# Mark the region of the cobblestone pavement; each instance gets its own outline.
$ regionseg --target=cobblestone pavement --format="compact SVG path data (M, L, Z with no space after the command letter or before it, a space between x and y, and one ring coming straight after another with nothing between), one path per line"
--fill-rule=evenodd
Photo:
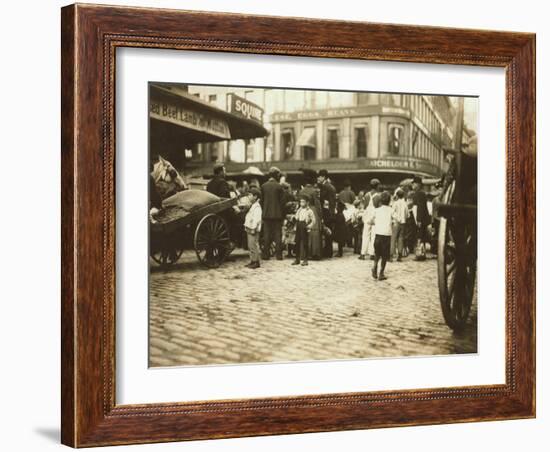
M460 334L453 333L444 323L439 303L437 285L437 262L434 258L418 263L409 258L401 263L389 263L386 271L388 281L376 281L370 276L371 261L360 261L348 250L344 257L310 263L308 267L290 266L291 260L262 262L262 269L250 270L243 267L248 261L246 251L235 250L232 261L217 269L207 270L199 266L194 252L185 252L179 262L167 271L153 266L150 277L149 363L151 367L162 366L312 360L354 359L358 358L473 353L477 352L477 303L475 299L467 328Z

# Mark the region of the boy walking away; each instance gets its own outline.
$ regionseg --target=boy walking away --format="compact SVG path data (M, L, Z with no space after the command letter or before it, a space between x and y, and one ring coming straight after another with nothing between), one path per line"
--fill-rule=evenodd
M249 192L250 202L251 200L251 206L246 215L244 225L247 236L247 241L250 257L250 263L245 266L248 268L255 269L260 267L260 254L259 239L262 222L262 208L260 204L260 190L254 187L252 187Z
M297 265L301 263L302 266L308 266L308 252L309 236L312 229L315 225L315 216L312 210L309 206L309 200L307 196L300 196L299 207L296 213L296 243L295 247L296 251L296 258L292 265Z
M371 221L375 210L379 205L379 199L381 192L380 183L381 185L380 179L375 178L370 181L371 189L365 196L365 209L363 219L362 245L361 247L359 259L365 261L367 253L373 261L374 259L374 231L371 225Z
M383 280L387 279L385 275L385 270L386 264L390 257L390 251L392 231L392 208L389 206L391 198L389 192L383 192L380 196L380 206L375 209L374 216L371 221L374 226L374 232L375 236L374 241L374 265L372 269L372 275L374 279ZM378 262L381 261L380 272L378 275Z

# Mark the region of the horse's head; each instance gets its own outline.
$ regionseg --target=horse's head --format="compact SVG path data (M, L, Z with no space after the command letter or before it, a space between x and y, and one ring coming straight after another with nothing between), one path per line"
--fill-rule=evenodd
M164 199L176 193L184 190L187 188L181 176L170 162L160 156L159 156L158 160L154 165L152 175L155 181L156 186L162 199Z

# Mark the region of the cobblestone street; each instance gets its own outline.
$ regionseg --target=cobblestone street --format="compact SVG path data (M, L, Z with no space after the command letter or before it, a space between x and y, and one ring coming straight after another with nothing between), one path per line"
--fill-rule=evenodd
M200 266L193 252L185 252L177 264L165 271L153 265L150 277L149 364L153 366L198 365L233 363L300 361L465 353L475 353L477 349L477 300L475 300L467 327L461 334L454 333L445 325L439 304L437 285L437 259L416 262L410 257L399 263L389 263L386 271L388 281L376 281L370 276L371 261L360 261L348 248L344 257L310 263L308 267L290 265L291 259L263 261L261 269L251 270L242 267L249 261L246 251L237 250L232 254L233 259L217 269L207 270Z

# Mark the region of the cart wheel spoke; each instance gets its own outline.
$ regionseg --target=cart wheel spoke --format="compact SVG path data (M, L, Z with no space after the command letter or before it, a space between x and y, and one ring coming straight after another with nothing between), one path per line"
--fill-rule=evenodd
M209 268L215 268L222 264L229 253L230 247L230 243L229 230L227 224L223 218L215 214L208 214L200 220L195 230L194 245L197 256L200 263Z
M468 223L455 217L451 218L441 217L439 226L438 249L438 273L440 300L443 316L448 326L455 330L463 328L468 317L475 288L475 275L477 258L475 241Z
M456 265L456 260L453 260L453 261L447 264L447 273L450 274L455 272L457 264Z

